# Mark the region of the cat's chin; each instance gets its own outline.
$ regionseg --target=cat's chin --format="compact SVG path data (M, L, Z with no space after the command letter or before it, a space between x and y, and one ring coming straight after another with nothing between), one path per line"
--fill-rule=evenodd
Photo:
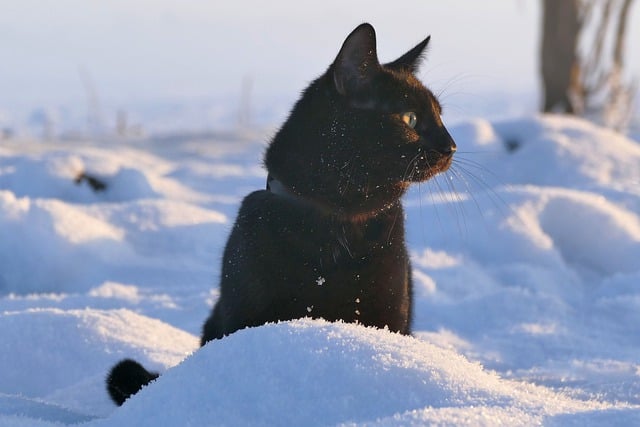
M450 167L453 161L453 155L439 155L435 158L424 159L422 162L415 164L414 172L411 176L411 182L423 182L432 178L436 175L447 171Z

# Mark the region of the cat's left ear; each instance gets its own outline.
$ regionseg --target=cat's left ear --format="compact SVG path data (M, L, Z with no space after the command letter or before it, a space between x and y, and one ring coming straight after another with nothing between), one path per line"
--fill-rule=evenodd
M425 53L430 40L430 35L428 37L399 58L394 61L384 65L384 67L394 70L401 70L415 73L418 69Z
M337 90L341 95L353 95L363 92L368 86L380 69L380 65L377 57L376 42L376 36L374 28L370 24L366 23L357 27L346 39L332 66L333 70L334 83Z

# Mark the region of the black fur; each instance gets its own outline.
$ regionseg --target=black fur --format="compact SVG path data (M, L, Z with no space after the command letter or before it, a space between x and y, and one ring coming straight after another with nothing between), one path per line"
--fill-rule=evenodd
M348 36L333 64L305 90L285 123L272 140L265 154L265 165L269 173L270 189L253 192L244 199L224 251L220 284L220 297L204 326L201 344L221 338L242 328L304 317L359 323L405 334L411 331L412 301L411 269L404 239L404 216L400 198L412 182L424 181L449 167L456 146L440 119L441 107L434 95L414 77L429 37L395 61L385 65L378 63L374 28L363 23ZM414 112L417 118L414 129L402 120L404 112ZM121 391L120 382L112 374L110 385Z
M142 365L130 359L124 359L112 368L107 378L107 388L110 396L117 405L122 405L127 398L136 393L144 386L157 378L160 374L147 371Z

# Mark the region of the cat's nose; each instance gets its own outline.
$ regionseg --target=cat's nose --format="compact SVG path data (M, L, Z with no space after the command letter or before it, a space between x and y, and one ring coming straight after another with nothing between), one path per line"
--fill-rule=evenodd
M441 154L445 156L451 156L457 151L457 147L455 142L451 136L446 129L442 129L444 130L444 141L440 149Z
M451 141L450 145L443 150L442 154L451 156L452 155L457 151L457 147L454 141Z

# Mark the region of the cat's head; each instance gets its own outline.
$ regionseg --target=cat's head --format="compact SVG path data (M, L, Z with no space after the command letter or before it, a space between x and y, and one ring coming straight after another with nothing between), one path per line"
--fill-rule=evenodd
M427 38L396 60L386 64L380 64L377 55L375 31L370 24L361 24L347 37L335 60L323 75L311 83L293 109L288 119L272 140L265 156L265 163L270 175L289 193L343 217L366 218L394 205L405 192L410 183L428 180L436 174L447 170L457 147L440 119L441 107L434 94L414 76L429 42Z

